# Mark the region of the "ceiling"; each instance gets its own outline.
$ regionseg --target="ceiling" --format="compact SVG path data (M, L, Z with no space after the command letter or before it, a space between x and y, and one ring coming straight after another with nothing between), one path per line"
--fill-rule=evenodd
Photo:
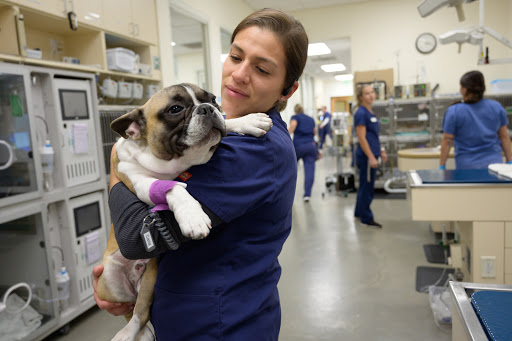
M310 56L308 59L305 72L322 79L328 80L332 80L335 74L347 74L352 72L351 65L350 38L342 38L336 40L322 41L331 49L331 54L319 56ZM173 39L176 44L173 48L174 54L182 54L202 51L202 30L201 23L195 19L171 10L171 15L172 33ZM318 8L350 3L371 1L373 0L243 0L247 5L256 10L267 7L276 8L288 12L304 9ZM324 64L333 64L340 63L345 64L346 70L342 72L330 73L325 72L319 67ZM318 41L310 43L317 43Z

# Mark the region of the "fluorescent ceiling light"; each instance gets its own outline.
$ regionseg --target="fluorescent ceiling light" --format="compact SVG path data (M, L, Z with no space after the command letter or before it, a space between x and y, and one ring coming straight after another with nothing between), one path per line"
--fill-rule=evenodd
M229 54L221 54L220 59L222 64L223 63L224 63L227 58Z
M350 74L346 74L344 75L338 75L334 76L335 79L339 81L349 81L353 80L354 76Z
M323 55L332 53L331 52L331 50L329 49L325 43L312 43L308 45L308 56Z
M338 72L345 71L346 69L346 68L343 64L339 63L335 64L326 64L321 66L322 70L323 70L326 72Z
M171 46L176 46L176 44L173 40L171 43Z

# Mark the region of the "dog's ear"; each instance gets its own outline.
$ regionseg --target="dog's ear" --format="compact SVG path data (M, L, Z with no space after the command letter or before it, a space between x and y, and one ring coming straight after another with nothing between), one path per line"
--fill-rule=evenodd
M112 121L110 126L112 130L119 134L124 138L128 138L137 139L140 137L140 133L145 129L146 125L146 121L144 113L142 108L138 108Z

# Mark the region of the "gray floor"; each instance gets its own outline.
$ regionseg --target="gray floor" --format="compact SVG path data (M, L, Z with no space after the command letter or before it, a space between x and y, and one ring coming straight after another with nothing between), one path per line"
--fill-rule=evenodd
M303 203L303 170L300 164L296 198L293 210L293 229L280 257L283 272L279 287L282 305L282 316L281 341L390 340L451 340L450 332L439 329L434 322L428 301L428 294L418 293L415 289L415 271L417 266L428 265L421 246L435 241L427 223L412 221L407 200L380 198L373 201L372 208L376 220L384 225L383 229L372 228L355 221L353 215L356 193L350 193L348 197L326 192L324 177L336 171L336 158L328 155L317 162L315 181L311 202ZM109 340L124 324L124 319L111 316L107 313L94 308L71 323L71 332L65 336L51 336L47 341Z

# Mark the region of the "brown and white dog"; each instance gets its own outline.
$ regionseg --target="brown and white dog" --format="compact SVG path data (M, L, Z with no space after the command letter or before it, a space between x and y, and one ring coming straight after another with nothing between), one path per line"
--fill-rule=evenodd
M211 158L221 139L227 131L256 136L264 135L272 126L272 120L265 114L257 113L234 119L225 120L221 114L214 95L192 84L179 84L162 89L158 92L141 107L114 120L111 124L111 128L123 137L117 142L116 153L113 157L113 170L121 181L145 203L152 205L149 194L151 183L156 180L172 180L191 166L205 163ZM129 323L112 339L117 341L138 340L154 340L153 334L147 325L152 304L157 271L156 258L140 260L129 260L121 256L112 225L107 246L102 262L104 269L98 281L97 292L100 299L112 302L135 302L135 307L132 314L125 316ZM199 203L186 191L185 186L175 186L166 196L169 207L173 212L183 235L191 238L198 239L206 237L209 233L210 219L203 211Z

